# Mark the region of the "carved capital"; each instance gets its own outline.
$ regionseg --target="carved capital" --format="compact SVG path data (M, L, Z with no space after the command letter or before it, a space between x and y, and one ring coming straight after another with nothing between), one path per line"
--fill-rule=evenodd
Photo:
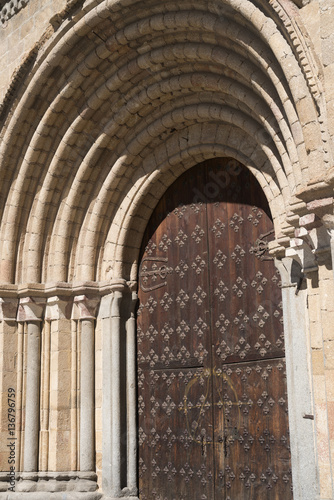
M45 319L50 321L54 320L65 319L71 319L71 314L73 303L73 298L68 297L53 296L55 297L48 297L46 307Z
M42 321L46 300L45 298L37 297L25 297L20 299L19 303L17 319L19 321L24 322L35 321L33 322L39 321L38 322Z
M17 316L18 304L18 299L14 298L0 298L0 321L16 321Z
M82 295L74 297L74 302L72 312L72 319L80 320L91 319L95 319L98 307L100 301L100 297L96 296L91 296Z

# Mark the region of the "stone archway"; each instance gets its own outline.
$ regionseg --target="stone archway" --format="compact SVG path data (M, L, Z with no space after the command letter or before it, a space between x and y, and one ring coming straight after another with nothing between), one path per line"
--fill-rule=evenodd
M307 332L306 293L302 288L295 297L295 285L285 255L292 257L307 271L315 273L317 248L323 250L329 236L316 218L302 219L312 207L306 205L316 185L323 194L330 185L316 181L324 177L330 161L319 71L308 40L302 36L302 21L294 4L287 0L184 2L176 8L174 2L151 0L144 5L134 0L87 1L84 8L61 14L19 71L2 107L1 149L0 265L3 352L17 350L19 364L1 376L20 388L21 407L31 424L35 442L40 437L40 448L22 443L19 463L25 488L49 488L49 480L62 471L67 485L97 489L97 480L106 497L136 496L136 464L134 319L139 252L145 227L159 199L178 176L197 163L213 157L231 156L251 169L266 195L274 221L276 240L270 249L281 261L288 353L288 386L291 397L295 482L301 487L296 497L304 499L318 489L312 422L313 409ZM64 404L61 384L71 385L71 401ZM128 403L122 416L118 404L126 386ZM120 431L129 422L126 442L121 442ZM27 367L39 376L23 378ZM27 338L32 338L31 346L25 349ZM19 433L23 441L23 421ZM125 357L120 365L120 351Z

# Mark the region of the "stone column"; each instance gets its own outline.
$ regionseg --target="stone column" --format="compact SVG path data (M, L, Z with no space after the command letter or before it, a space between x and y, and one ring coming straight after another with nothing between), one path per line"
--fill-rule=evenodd
M102 327L102 364L103 370L102 389L103 393L102 422L102 431L103 435L102 450L102 488L105 494L110 495L112 487L112 444L112 420L111 416L112 412L112 405L111 390L113 374L111 367L111 309L113 298L113 293L102 297L99 315Z
M28 297L19 299L18 321L27 323L27 363L26 386L25 421L24 448L24 456L23 467L25 472L34 472L38 470L39 426L40 428L40 400L40 379L41 363L40 346L41 324L45 302L45 298Z
M126 330L126 356L127 394L128 416L127 425L128 429L127 436L127 485L129 490L129 494L137 495L137 444L137 394L136 387L137 383L136 370L136 319L135 310L138 299L138 296L136 292L132 292L131 297L131 305L130 316L127 321Z
M112 445L111 462L111 481L112 495L119 498L122 487L121 480L121 446L122 442L121 419L121 309L121 303L123 295L123 291L115 290L111 307L111 348L110 369L112 370L111 389L111 441Z
M135 307L137 299L136 293L131 293L125 282L121 281L112 284L112 293L102 298L100 317L102 322L103 342L103 453L102 469L103 490L107 500L122 497L128 497L135 498L137 493L137 461L136 400L136 382Z
M22 354L22 350L20 347L19 336L16 323L18 300L13 298L0 298L0 470L5 471L9 469L8 458L8 446L7 448L9 434L8 407L8 398L13 394L13 389L16 393L11 397L15 403L15 424L9 428L15 430L15 436L16 441L15 452L15 470L19 470L19 451L21 415L20 408L22 388L18 374Z
M94 336L96 313L97 307L99 303L99 297L90 297L83 295L74 298L75 307L73 313L73 319L78 319L81 324L81 356L80 379L80 471L95 471L95 378L94 374L95 368L95 342Z

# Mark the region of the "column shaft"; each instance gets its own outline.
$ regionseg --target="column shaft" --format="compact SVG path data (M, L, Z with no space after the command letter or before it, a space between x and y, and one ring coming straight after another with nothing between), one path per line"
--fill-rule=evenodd
M119 496L121 489L121 411L120 364L121 347L120 342L121 327L120 308L120 304L122 297L122 292L116 291L115 290L112 304L111 335L111 367L112 371L111 390L111 399L112 403L111 412L112 412L111 419L112 426L111 435L112 446L111 463L111 476L112 492L115 497Z
M38 465L39 427L40 422L39 413L40 381L40 322L32 322L28 322L27 329L27 361L26 394L25 425L24 448L24 471L29 472L37 471Z
M81 323L81 383L80 392L81 396L80 411L80 471L93 471L95 468L95 445L94 424L95 418L94 414L95 390L95 382L94 371L95 365L94 361L95 357L94 350L94 319L83 319Z
M132 300L131 315L127 323L127 390L128 420L128 448L127 453L128 457L127 478L127 485L131 492L137 492L137 427L136 420L137 406L136 383L136 327L135 308L137 301L137 294L132 292Z

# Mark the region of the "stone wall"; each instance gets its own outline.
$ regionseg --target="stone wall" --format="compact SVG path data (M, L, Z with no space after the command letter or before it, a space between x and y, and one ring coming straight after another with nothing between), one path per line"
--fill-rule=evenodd
M9 17L4 15L1 19L0 30L0 100L1 102L8 91L14 76L29 56L34 57L34 50L46 32L50 31L50 24L55 15L66 7L66 0L49 1L41 0L30 0L26 2L18 2L19 9L17 13ZM9 5L13 2L6 2L4 6Z

